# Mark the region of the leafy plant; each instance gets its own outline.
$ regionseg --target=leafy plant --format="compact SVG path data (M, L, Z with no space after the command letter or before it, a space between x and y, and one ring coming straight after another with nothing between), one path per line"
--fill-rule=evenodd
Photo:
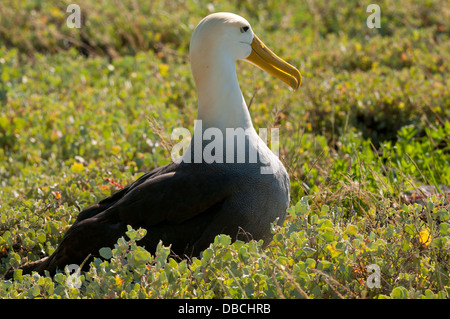
M304 80L299 91L292 93L268 75L241 62L237 65L240 84L256 128L280 127L280 156L291 176L291 203L285 224L273 227L273 242L264 250L259 242L236 242L222 234L199 257L184 261L172 255L164 242L153 253L138 244L146 230L131 228L112 248L103 247L86 272L62 269L54 276L24 275L16 269L13 280L0 280L0 296L6 298L449 298L450 190L449 51L448 10L444 1L403 1L398 7L381 0L381 29L366 28L366 3L358 1L343 3L336 1L236 1L226 2L184 1L124 1L118 3L78 1L84 16L82 29L68 29L66 4L59 1L1 1L0 12L0 277L9 269L51 254L81 209L104 198L140 176L145 171L170 162L171 130L181 126L190 129L196 116L196 92L189 65L188 50L190 34L200 19L212 11L232 11L247 18L260 38L278 54L301 70ZM370 281L374 275L379 279L379 286Z

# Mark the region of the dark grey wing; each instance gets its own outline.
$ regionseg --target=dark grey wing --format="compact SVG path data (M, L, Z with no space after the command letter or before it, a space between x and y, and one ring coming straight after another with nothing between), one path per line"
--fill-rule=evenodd
M148 234L143 241L148 249L154 248L159 240L164 239L167 246L173 242L177 245L191 245L204 236L203 232L208 228L208 224L213 220L212 216L220 212L222 203L231 195L233 187L230 177L205 170L205 166L196 165L182 166L175 165L145 178L140 179L126 190L119 191L120 195L113 195L108 199L99 203L95 210L106 207L102 212L86 213L67 231L62 241L53 254L48 258L28 271L34 270L40 272L47 270L54 274L57 268L61 269L70 264L79 264L90 254L97 257L100 247L113 247L119 237L124 235L128 226L147 228ZM206 238L213 238L215 234L211 234Z
M166 165L156 168L146 173L139 177L136 181L129 185L121 189L113 194L102 200L100 202L89 207L80 212L76 219L75 223L79 222L84 219L92 217L104 211L119 201L123 196L129 192L135 187L139 185L149 179L160 174L172 171L178 166L174 162Z

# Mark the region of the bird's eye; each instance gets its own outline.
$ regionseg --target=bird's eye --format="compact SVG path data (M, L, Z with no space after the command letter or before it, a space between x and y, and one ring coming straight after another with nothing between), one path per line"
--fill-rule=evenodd
M240 28L241 33L244 33L248 31L249 30L249 26L245 26Z

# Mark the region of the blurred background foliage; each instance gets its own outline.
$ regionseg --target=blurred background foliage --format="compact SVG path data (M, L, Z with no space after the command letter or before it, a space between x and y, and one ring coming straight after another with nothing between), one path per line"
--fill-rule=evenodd
M0 3L0 44L7 48L15 48L20 56L32 57L39 53L55 53L71 49L86 56L105 56L111 59L150 51L165 63L171 63L173 58L187 62L190 34L200 18L214 11L229 11L236 12L247 18L268 45L278 49L278 53L300 68L305 78L301 104L291 106L286 112L300 112L313 132L335 134L346 125L354 126L377 145L382 141L395 140L398 129L407 124L414 124L422 135L426 126L442 124L449 115L448 69L449 65L449 8L446 1L377 1L381 9L381 29L366 27L367 5L364 1L347 1L344 6L340 1L154 1L78 1L82 15L82 28L69 29L66 22L69 15L66 11L69 1L20 1L6 0ZM266 96L260 91L262 101Z

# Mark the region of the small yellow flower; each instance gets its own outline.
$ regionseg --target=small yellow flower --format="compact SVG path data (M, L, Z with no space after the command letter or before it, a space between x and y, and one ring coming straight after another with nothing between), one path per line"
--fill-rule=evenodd
M109 191L110 189L110 185L99 185L98 187L103 191Z
M111 150L112 154L117 155L121 150L120 146L116 145L112 146Z
M168 73L169 69L169 65L165 64L161 64L159 67L159 72L162 77L166 77Z
M82 163L78 163L77 162L73 163L73 164L70 169L73 173L79 173L83 172L84 168L84 165Z
M431 237L428 228L425 228L419 232L419 242L423 245L428 246L431 242Z
M120 286L121 284L122 286L123 280L123 279L118 276L116 276L115 279L116 285Z

